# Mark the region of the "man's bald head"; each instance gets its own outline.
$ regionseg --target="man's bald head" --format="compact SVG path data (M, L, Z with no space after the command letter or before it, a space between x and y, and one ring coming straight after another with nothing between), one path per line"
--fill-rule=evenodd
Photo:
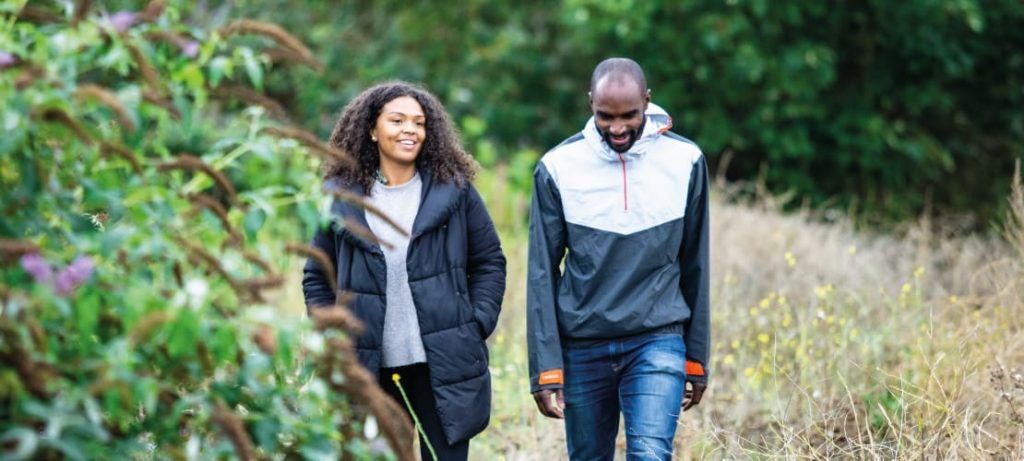
M591 82L590 101L595 127L610 148L619 153L627 152L641 136L646 119L645 115L650 99L643 71L635 61L624 58L611 58L602 62L595 68Z
M647 89L646 79L643 71L639 64L628 58L610 58L603 61L597 65L593 72L590 84L590 92L593 93L597 88L599 84L608 83L624 84L629 83L635 83L641 92L646 93Z

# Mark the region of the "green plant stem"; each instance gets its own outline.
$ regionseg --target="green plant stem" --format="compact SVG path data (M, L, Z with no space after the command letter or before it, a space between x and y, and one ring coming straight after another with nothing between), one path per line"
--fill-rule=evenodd
M413 419L418 432L419 432L423 443L425 443L432 457L433 461L437 461L438 459L436 454L417 416L415 411L414 411L403 387L400 383L400 378L397 373L393 375L393 380L402 396L405 404Z

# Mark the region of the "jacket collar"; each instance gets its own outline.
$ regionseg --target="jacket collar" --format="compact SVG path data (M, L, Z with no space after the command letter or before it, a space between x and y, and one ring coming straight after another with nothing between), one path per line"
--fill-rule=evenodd
M651 102L645 112L646 119L643 130L639 138L627 152L623 154L626 158L642 156L657 137L672 128L672 120L668 113L659 106ZM582 132L586 142L600 157L610 161L619 161L618 153L609 147L597 129L594 118L592 116L587 122Z
M457 207L461 196L465 189L454 184L435 182L430 174L423 170L418 170L422 183L420 206L413 224L411 237L414 238L445 223ZM331 214L339 220L336 227L338 233L347 240L366 251L381 252L379 245L359 235L359 232L370 232L365 212L360 206L336 198L331 205ZM342 190L363 199L367 197L359 184L345 184L339 179L331 179L324 183L324 191ZM353 232L345 227L347 222L361 227L361 231Z

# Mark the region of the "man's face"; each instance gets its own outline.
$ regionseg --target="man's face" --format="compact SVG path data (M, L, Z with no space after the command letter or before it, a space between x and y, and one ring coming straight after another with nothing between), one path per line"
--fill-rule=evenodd
M619 153L627 152L642 134L645 118L644 113L650 100L649 92L631 79L624 79L617 81L605 77L598 82L590 96L590 101L598 131L610 148Z

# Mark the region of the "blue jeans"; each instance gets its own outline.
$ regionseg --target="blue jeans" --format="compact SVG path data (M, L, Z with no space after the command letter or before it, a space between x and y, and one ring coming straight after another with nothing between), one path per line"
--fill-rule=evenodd
M626 434L628 460L667 460L671 458L672 444L680 412L685 385L685 346L680 335L673 333L655 333L618 340L610 340L580 345L570 344L563 348L565 375L565 423L569 456L573 461L612 460L619 423L619 412L623 415Z

